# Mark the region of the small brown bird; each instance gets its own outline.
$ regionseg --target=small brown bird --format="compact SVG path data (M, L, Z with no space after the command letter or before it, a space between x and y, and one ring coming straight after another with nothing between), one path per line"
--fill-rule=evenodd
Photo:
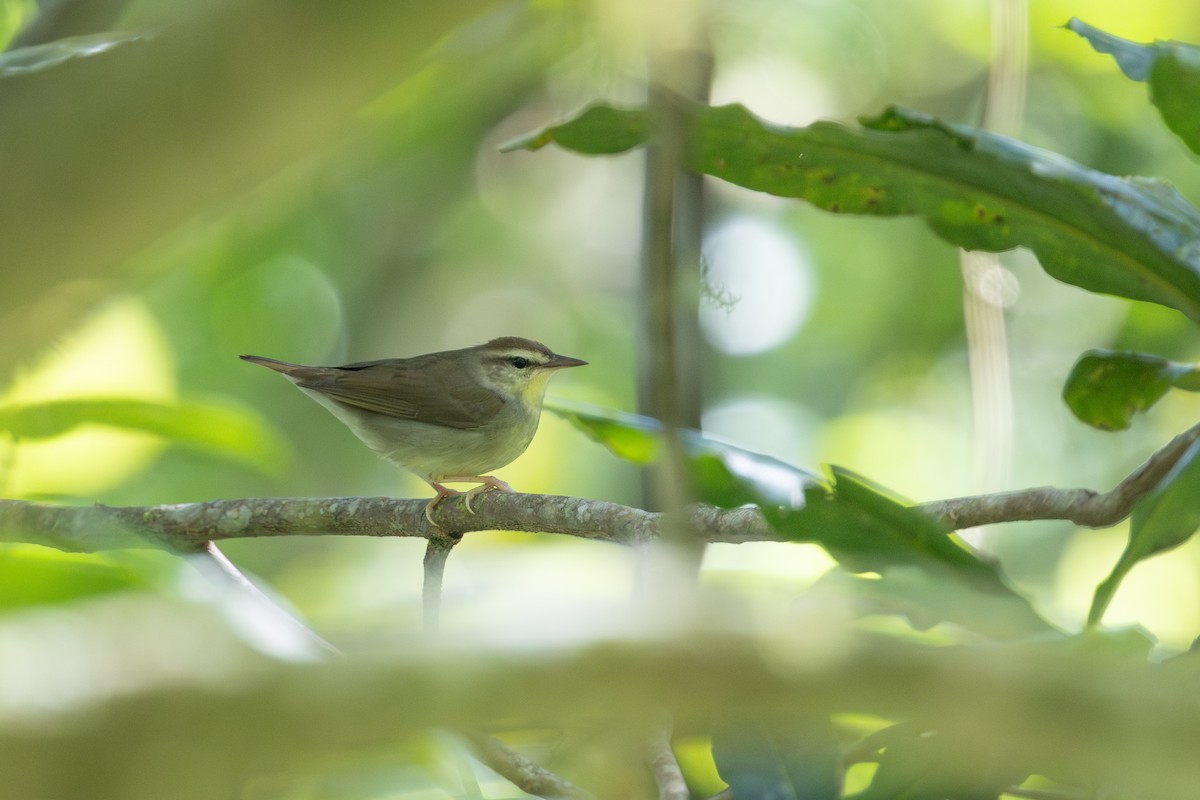
M541 343L518 337L502 337L478 346L405 358L354 363L338 367L303 366L247 354L240 358L280 372L349 427L370 449L429 483L437 493L425 508L426 519L436 527L430 512L446 497L459 494L442 483L469 482L481 484L466 492L467 509L473 496L487 490L514 491L506 482L485 473L508 464L525 451L537 430L545 389L551 375L558 369L586 365L586 361L555 354Z

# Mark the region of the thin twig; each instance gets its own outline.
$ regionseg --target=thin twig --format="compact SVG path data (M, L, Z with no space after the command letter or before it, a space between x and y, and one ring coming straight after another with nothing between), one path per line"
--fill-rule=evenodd
M1066 520L1085 527L1100 528L1114 525L1129 515L1137 501L1156 487L1200 436L1200 425L1196 425L1177 436L1153 455L1109 492L1101 493L1085 489L1059 489L1047 487L959 498L922 504L918 507L944 524L948 530L960 529L1001 522L1040 520Z
M461 731L477 758L526 793L549 798L583 798L588 796L568 782L522 755L508 748L495 737L475 731ZM440 613L444 571L450 552L461 539L444 535L432 535L428 539L423 560L422 606L424 629L428 637L436 636L440 625Z
M506 746L493 736L474 731L460 731L477 757L492 769L526 793L548 798L571 798L582 800L590 796L567 781ZM453 536L435 534L428 538L423 561L423 580L422 603L424 629L428 638L436 635L440 625L440 613L444 571L450 552L461 539Z
M681 768L672 748L670 733L670 723L666 723L648 742L651 769L658 791L659 800L688 800L691 796Z
M323 638L302 621L290 613L259 588L227 558L214 542L208 541L200 553L209 561L216 566L220 573L232 582L242 591L246 592L257 601L269 609L278 617L298 629L320 647L335 655L344 655L338 648Z
M509 748L496 737L469 731L463 733L482 762L526 793L549 799L591 800L592 795Z
M431 536L427 542L423 563L423 579L422 604L424 628L427 636L435 635L439 627L443 578L446 563L451 550L460 539L447 536Z

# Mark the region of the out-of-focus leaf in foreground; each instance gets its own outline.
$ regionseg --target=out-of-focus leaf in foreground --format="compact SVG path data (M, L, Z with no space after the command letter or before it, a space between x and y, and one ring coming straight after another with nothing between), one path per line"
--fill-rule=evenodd
M547 651L457 644L451 647L415 646L321 663L279 663L247 651L202 608L127 598L35 618L0 620L0 671L7 679L0 700L0 751L6 755L0 798L88 797L94 800L228 797L246 793L248 780L337 764L358 752L366 760L429 728L531 729L627 720L636 730L662 707L671 708L678 736L701 735L730 720L730 708L784 728L802 715L857 713L888 719L920 719L924 729L959 732L958 751L965 763L979 763L1004 747L1008 763L1068 784L1085 775L1088 785L1114 787L1122 796L1189 797L1200 782L1200 762L1191 756L1200 727L1200 692L1194 655L1153 664L1141 653L1109 646L1110 634L1016 643L933 646L850 629L835 637L798 629L753 637L693 631L658 639L643 637ZM38 623L50 626L55 636L38 636ZM70 685L61 681L68 662Z
M1200 321L1200 214L1171 185L1147 179L1118 177L1092 170L1061 156L994 133L892 106L856 129L832 122L819 122L799 129L764 122L738 104L718 107L692 107L691 169L747 188L779 196L805 199L826 211L881 216L918 215L944 240L962 248L995 252L1023 246L1033 251L1050 276L1088 290L1163 304ZM644 109L621 109L600 105L518 141L514 146L536 148L552 142L584 154L610 154L620 145L643 146L651 137Z
M1200 528L1200 458L1200 441L1196 441L1184 454L1151 492L1139 500L1131 514L1129 539L1126 547L1110 574L1096 589L1088 616L1088 626L1098 625L1123 579L1138 562L1184 543Z
M81 425L92 424L151 433L183 446L246 465L269 474L277 474L290 456L286 442L267 421L250 409L227 401L185 401L178 404L167 404L143 400L114 398L90 398L50 401L21 405L0 406L0 429L16 439L44 439L61 435Z
M782 800L833 800L840 796L842 772L842 753L828 717L816 718L801 717L786 724L769 725L750 722L739 725L723 724L712 735L713 757L722 779L728 783L735 798L778 798Z
M1078 419L1101 430L1122 430L1129 427L1135 414L1147 410L1163 397L1171 387L1189 391L1200 391L1200 367L1194 364L1179 363L1144 354L1092 350L1083 354L1073 367L1065 382L1063 393L1065 402Z
M414 73L430 49L459 25L484 13L492 3L449 0L432 5L361 0L349 14L342 5L319 0L243 0L235 3L204 3L147 38L81 57L67 45L56 64L50 53L39 68L0 75L0 236L5 252L4 292L0 293L0 368L28 348L32 330L41 341L71 322L48 314L14 314L58 283L110 271L196 217L219 212L282 172L349 139L361 122L361 109Z
M1024 598L1010 592L980 591L963 581L931 579L929 569L892 565L880 574L859 575L841 571L830 571L813 586L818 595L853 599L853 607L859 617L902 617L916 630L925 631L946 624L999 641L1053 633L1056 629L1040 616Z
M972 746L965 746L961 735L957 731L932 730L910 723L902 723L871 736L873 742L885 749L878 759L878 768L869 787L855 796L857 800L892 800L896 798L958 800L998 800L1006 788L1021 784L1029 775L1028 769L1020 767L1020 760L1000 748L993 754Z
M1200 47L1175 41L1158 41L1148 44L1135 43L1093 27L1073 17L1065 26L1085 39L1098 52L1111 55L1128 79L1149 83L1152 102L1158 109L1167 127L1174 133L1195 153L1200 153Z

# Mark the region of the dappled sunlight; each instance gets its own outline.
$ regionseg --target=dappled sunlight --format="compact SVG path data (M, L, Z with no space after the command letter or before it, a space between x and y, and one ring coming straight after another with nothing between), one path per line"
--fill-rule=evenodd
M124 398L172 402L176 398L174 361L156 320L138 300L128 297L113 300L40 359L20 373L1 402L8 404L31 404L44 401L80 398ZM145 467L166 445L165 440L142 433L85 425L60 437L12 444L5 493L18 496L46 494L89 495L117 485Z
M154 400L170 401L175 397L174 362L156 320L142 302L132 297L115 298L56 344L40 359L21 371L3 398L4 402L21 403L76 397L128 396Z
M919 501L949 497L970 493L969 451L970 443L964 431L931 414L895 408L872 410L845 415L827 425L819 438L820 444L817 449L822 461L839 465L864 475L906 497Z
M1178 652L1186 651L1197 637L1200 625L1200 543L1194 539L1181 547L1153 557L1135 566L1118 590L1103 620L1104 626L1115 628L1138 626L1148 630L1166 649ZM1070 541L1059 564L1057 582L1057 603L1063 615L1069 617L1064 623L1077 627L1086 616L1093 591L1112 569L1127 541L1128 527L1122 525L1103 531L1079 531Z

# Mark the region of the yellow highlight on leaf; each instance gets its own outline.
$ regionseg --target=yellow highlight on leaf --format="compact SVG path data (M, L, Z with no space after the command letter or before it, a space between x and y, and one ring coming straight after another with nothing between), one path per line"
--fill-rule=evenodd
M121 398L173 403L177 397L171 353L163 334L150 312L135 298L120 298L109 303L20 375L0 400L0 405L29 405L52 400L87 398ZM6 496L32 496L48 494L89 495L115 486L146 466L166 445L156 436L108 427L83 425L59 437L33 441L14 441L5 446L3 491Z

